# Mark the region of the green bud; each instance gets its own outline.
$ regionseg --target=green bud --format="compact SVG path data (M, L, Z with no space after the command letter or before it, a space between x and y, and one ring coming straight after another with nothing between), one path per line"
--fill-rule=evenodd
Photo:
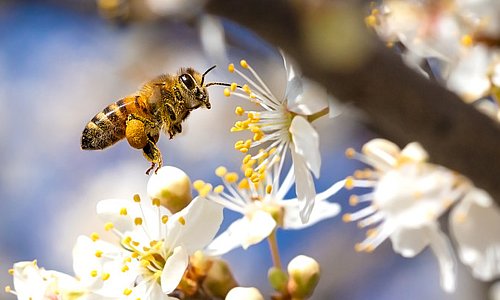
M274 290L279 292L281 293L285 291L287 287L288 277L286 273L280 269L276 267L273 267L268 270L268 279L271 286Z
M289 293L293 298L300 299L307 299L312 295L320 277L320 267L318 263L313 259L304 255L300 255L291 260L287 268L290 277L287 288Z

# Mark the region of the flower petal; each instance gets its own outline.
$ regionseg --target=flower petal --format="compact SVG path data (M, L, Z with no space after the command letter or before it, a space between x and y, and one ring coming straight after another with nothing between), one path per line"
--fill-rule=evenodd
M395 144L387 140L378 138L370 141L364 144L362 148L362 153L366 155L372 162L375 168L383 170L387 169L388 167L392 167L396 165L397 159L400 153L400 148Z
M438 260L439 265L440 269L440 282L442 287L446 292L450 293L454 291L456 287L456 269L455 258L453 254L452 248L448 238L439 228L438 224L433 228L428 226L428 232L430 240L430 246Z
M466 265L472 268L473 276L484 281L488 281L493 279L500 275L500 237L498 233L498 228L500 228L500 209L494 203L492 198L483 190L474 188L455 207L451 212L450 221L450 230L456 241L460 260Z
M412 160L418 162L423 162L427 161L429 157L427 153L423 148L418 142L412 142L407 145L402 149L401 154L402 157L411 159Z
M420 253L424 248L428 246L430 242L427 233L427 229L417 228L399 228L394 230L390 237L394 251L400 254L404 257L413 257Z
M244 228L245 225L247 229L243 232L241 232L242 236L241 244L244 249L246 249L250 246L259 243L270 235L272 231L276 228L276 222L269 213L259 210L257 210L252 214L250 218L244 218L248 222L242 222Z
M325 88L313 81L306 79L299 79L295 78L293 82L288 83L286 96L287 100L287 109L298 114L305 115L311 115L319 112L329 107L329 100L331 100ZM301 80L300 84L296 82ZM291 84L294 86L292 90Z
M166 243L168 247L174 247L178 245L183 245L190 254L205 247L213 238L219 229L223 218L223 207L218 204L200 197L196 197L187 207L172 216L167 223L168 230Z
M235 221L222 233L217 236L207 247L204 251L207 255L212 256L217 256L222 255L236 248L241 246L241 233L246 229L248 221L244 220L247 219L244 217Z
M287 200L280 202L281 206L284 208L284 212L283 229L300 229L311 226L318 222L338 215L341 209L339 204L326 201L315 201L314 207L307 223L303 223L299 217L300 213L299 202L295 199L293 200Z
M295 178L296 190L297 197L300 209L300 216L303 223L307 223L308 221L314 205L316 193L314 184L313 179L303 159L297 154L293 148L292 148L291 152L293 161L293 165Z
M319 135L311 124L302 116L295 116L292 121L289 129L292 136L293 144L292 146L298 157L293 157L294 161L299 158L305 162L307 166L314 174L316 178L319 178L321 163L321 156L319 150Z
M189 256L188 253L184 247L179 246L175 248L172 254L166 261L161 276L161 287L163 292L167 294L175 290L180 282L185 272L188 265Z

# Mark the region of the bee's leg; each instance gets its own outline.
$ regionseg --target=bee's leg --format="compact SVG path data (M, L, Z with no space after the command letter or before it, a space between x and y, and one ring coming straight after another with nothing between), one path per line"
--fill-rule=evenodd
M128 115L127 119L127 123L132 120L138 120L142 122L146 125L147 125L151 128L155 128L156 126L156 124L152 121L149 119L133 113L132 113Z
M151 166L146 172L148 176L151 171L151 170L155 169L155 174L162 165L162 155L159 149L156 145L154 141L150 140L149 140L147 144L142 150L143 150L143 154L146 159L152 163Z

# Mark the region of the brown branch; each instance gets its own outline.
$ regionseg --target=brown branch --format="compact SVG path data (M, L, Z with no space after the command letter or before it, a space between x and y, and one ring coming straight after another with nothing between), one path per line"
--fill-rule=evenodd
M355 30L365 26L348 22L328 22L327 16L333 17L347 7L341 1L325 4L320 1L304 1L297 6L298 1L282 0L210 0L207 7L209 12L232 20L254 31L272 44L281 48L295 59L306 76L324 85L328 91L343 101L351 102L368 114L374 127L400 145L413 141L419 141L429 153L433 162L440 164L466 175L478 186L485 189L500 203L500 127L493 121L463 102L454 94L418 74L407 67L398 56L379 42L375 41L367 30L361 33ZM352 51L357 57L356 63L346 66L336 61L334 56L340 53L335 47L335 33L352 34L361 34L362 38L353 44ZM314 37L318 32L310 31L311 28L319 32L320 42ZM311 24L325 24L329 26L311 26ZM362 14L362 9L358 5L357 11ZM340 34L339 41L345 42L342 38ZM360 16L360 23L364 19Z

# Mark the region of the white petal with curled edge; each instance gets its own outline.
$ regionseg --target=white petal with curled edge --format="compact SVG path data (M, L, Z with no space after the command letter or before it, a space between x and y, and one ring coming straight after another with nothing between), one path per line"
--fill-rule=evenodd
M168 294L175 290L180 282L188 266L189 255L185 248L181 246L177 246L174 250L171 256L167 258L161 276L161 288L164 293Z
M375 165L374 166L375 168L384 170L386 168L395 166L399 155L401 150L397 145L387 140L378 138L370 141L364 144L362 148L362 153L366 155Z
M29 262L19 262L14 264L13 269L14 270L13 277L13 284L17 294L18 299L28 300L29 299L43 299L49 284L43 277L43 270L39 269L35 262L31 261Z
M483 190L474 188L464 197L460 203L455 206L451 213L450 222L450 230L456 241L460 260L472 269L473 276L481 280L486 281L492 280L500 275L500 236L497 229L500 228L500 210L491 197Z
M241 243L242 247L246 249L250 246L261 242L263 240L269 236L276 227L276 222L269 213L260 210L256 210L250 217L244 217L242 224L243 232L240 233L242 238Z
M196 197L186 208L171 216L168 220L167 247L173 247L181 243L190 254L202 249L212 240L219 229L223 218L223 207L218 204L200 197ZM178 220L182 217L185 221L184 225Z
M316 178L319 178L321 163L321 156L319 150L319 135L311 124L302 116L295 116L292 121L289 129L292 136L293 144L290 146L294 148L294 151L297 155L293 157L294 163L297 158L305 162L308 168L312 171Z
M401 154L402 157L408 158L414 161L419 162L423 162L427 161L429 157L428 154L418 142L412 142L407 145L402 149Z
M294 174L295 178L296 192L300 210L300 218L303 223L307 223L311 214L313 209L316 196L315 188L312 176L307 167L301 156L300 157L293 148L291 151L293 162Z
M416 228L396 228L390 236L392 243L393 249L395 252L400 254L404 257L413 257L420 253L426 246L428 246L430 241L426 229Z
M311 115L321 111L329 107L329 100L330 98L325 88L313 81L303 78L301 84L301 90L298 92L296 87L294 91L296 94L292 95L287 94L287 108L291 111L303 115Z
M235 221L222 233L215 238L207 247L204 251L204 253L210 256L217 256L222 255L242 245L241 239L241 235L248 225L248 222L245 217L244 217Z
M297 199L281 201L280 204L284 209L283 229L300 229L311 226L319 222L328 218L334 217L339 214L340 210L340 205L336 203L332 203L327 201L316 201L313 209L309 219L307 223L303 223L299 216L300 216L300 211L299 204Z
M440 271L440 282L442 287L446 292L450 293L455 291L456 285L456 268L455 257L453 253L452 247L448 238L439 228L439 224L435 224L435 226L431 226L427 227L430 240L430 246L438 260Z

